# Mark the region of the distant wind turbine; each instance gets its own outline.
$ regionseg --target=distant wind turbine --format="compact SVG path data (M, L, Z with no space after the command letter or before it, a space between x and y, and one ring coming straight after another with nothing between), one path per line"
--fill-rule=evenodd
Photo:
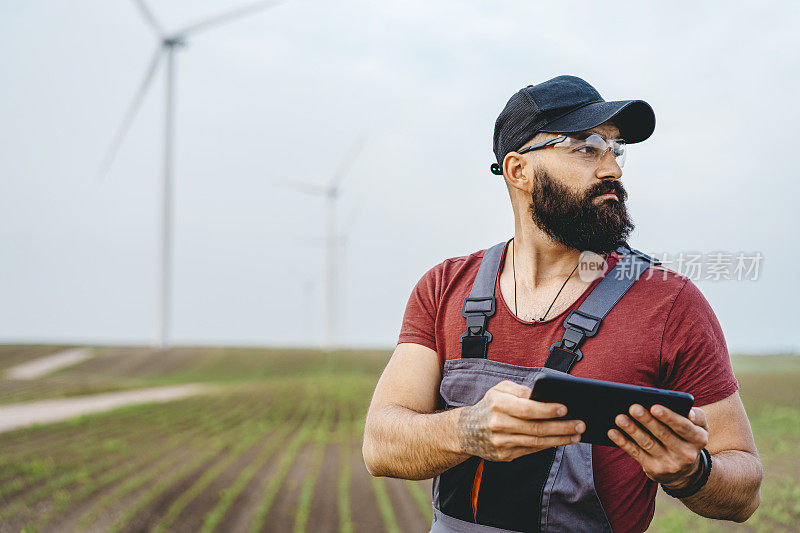
M351 232L358 215L358 211L360 206L356 205L350 213L347 219L341 226L339 234L339 253L338 257L341 267L338 273L340 282L337 287L341 294L347 294L347 288L346 284L348 277L346 270L349 264L348 257L348 247L350 243ZM344 328L347 324L346 306L343 298L339 310L338 317L340 317L339 323L339 327Z
M337 228L337 210L336 203L339 198L341 184L360 151L366 141L366 133L361 133L340 165L327 184L323 185L293 180L274 180L279 184L302 193L325 197L327 214L326 233L327 258L326 265L326 311L325 348L330 351L338 347L338 319L341 309L337 309L339 294L339 280L340 260L338 251L342 243Z
M170 277L172 257L173 201L174 92L175 54L176 48L184 46L189 36L232 21L282 3L286 0L259 1L221 14L186 27L176 32L167 33L143 0L133 0L141 15L154 32L159 41L150 63L118 130L112 139L98 172L98 179L104 178L108 171L124 138L128 131L151 85L163 56L166 56L166 91L162 205L160 275L157 298L158 298L156 344L162 349L167 347L169 336L169 301L171 293L171 281Z

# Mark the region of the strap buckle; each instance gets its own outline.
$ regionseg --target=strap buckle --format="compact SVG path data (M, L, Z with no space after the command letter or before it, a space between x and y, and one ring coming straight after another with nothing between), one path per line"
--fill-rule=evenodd
M660 260L631 247L626 244L619 248L624 248L628 250L631 254L639 257L647 261L653 265L661 265L662 263Z
M469 316L467 319L467 331L463 333L459 336L459 342L463 342L464 337L486 337L488 343L492 341L492 334L486 330L488 320L488 316Z
M579 309L573 309L566 317L563 324L567 330L580 330L581 334L586 337L593 337L597 332L603 319L582 311Z
M459 336L459 342L463 342L464 337L486 337L488 343L492 341L492 334L487 331L488 319L496 313L496 299L492 296L488 297L469 297L465 298L462 308L462 316L466 318L467 326L467 330Z
M576 363L582 359L583 357L582 351L577 347L570 349L567 348L562 345L563 340L551 344L549 352L551 355L556 349L573 354L577 357L574 362ZM548 361L550 358L548 356Z
M577 309L574 309L568 314L563 323L565 331L561 340L551 345L551 352L556 348L573 353L579 356L578 361L582 358L580 347L586 338L593 337L597 332L603 319Z
M662 265L661 261L651 256L640 251L635 249L629 248L632 254L637 256L647 261L653 265Z

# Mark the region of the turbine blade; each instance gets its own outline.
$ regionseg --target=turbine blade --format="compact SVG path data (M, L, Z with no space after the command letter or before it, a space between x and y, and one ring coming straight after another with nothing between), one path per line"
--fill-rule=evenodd
M300 182L291 180L279 179L272 179L273 183L285 188L308 194L323 196L327 193L324 187L315 184L304 182Z
M185 36L212 28L219 25L230 22L243 17L286 2L287 0L262 0L232 10L202 21L196 23L186 27L180 31L176 32L177 35Z
M106 174L109 169L119 147L131 125L135 116L139 109L150 85L156 73L162 54L163 49L159 45L150 62L147 70L124 117L122 122L111 142L100 167L98 171L97 178L102 179Z
M153 13L144 2L144 0L133 0L139 11L142 16L145 20L153 29L156 32L157 36L163 38L165 34L161 26L155 17Z
M352 146L349 152L342 162L329 183L328 188L331 193L336 194L338 189L350 168L366 142L367 136L365 132L362 132Z

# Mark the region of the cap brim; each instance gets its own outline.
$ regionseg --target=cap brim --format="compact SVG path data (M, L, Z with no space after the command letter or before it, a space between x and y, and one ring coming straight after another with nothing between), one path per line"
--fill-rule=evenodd
M628 100L624 101L597 102L586 105L559 118L543 127L540 131L552 133L569 133L586 130L597 126L611 119L620 131L620 135L628 144L637 143L645 140L653 133L655 126L655 116L652 107L643 100Z

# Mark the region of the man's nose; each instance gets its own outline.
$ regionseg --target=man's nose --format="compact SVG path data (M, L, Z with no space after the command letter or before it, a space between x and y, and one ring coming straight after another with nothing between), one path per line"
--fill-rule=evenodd
M622 175L622 170L613 155L612 150L608 149L600 160L597 168L596 175L597 179L620 179Z

